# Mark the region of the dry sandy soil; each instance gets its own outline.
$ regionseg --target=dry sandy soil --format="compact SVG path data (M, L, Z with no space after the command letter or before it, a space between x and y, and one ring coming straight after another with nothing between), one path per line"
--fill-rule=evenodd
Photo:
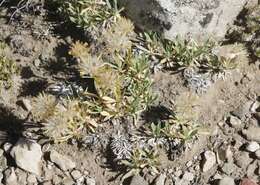
M234 179L236 184L240 183L243 178L247 177L256 183L260 181L260 158L253 152L247 151L247 144L253 141L260 143L260 124L260 62L253 57L241 58L239 67L227 74L224 79L219 79L214 83L203 93L197 93L187 87L182 73L175 73L171 71L156 71L152 76L154 81L153 90L158 96L157 104L151 111L146 113L138 123L137 128L148 122L157 119L162 119L166 110L173 107L174 102L181 102L190 101L189 97L196 97L195 107L203 130L197 137L170 152L160 151L160 174L145 173L144 177L136 183L130 179L125 184L143 184L141 180L149 184L166 185L174 184L183 185L196 184L200 185L220 183L221 179L228 177ZM10 19L12 12L11 6L1 7L0 24L0 41L6 42L8 46L5 50L6 56L16 62L21 72L13 80L14 86L9 89L2 89L0 97L0 130L9 132L9 140L1 142L4 147L8 143L14 144L19 137L23 137L26 130L24 123L29 113L23 105L23 100L32 98L45 90L51 84L61 82L77 81L77 75L72 58L67 54L71 43L77 40L87 40L81 32L65 24L54 15L44 8L39 7L39 11L31 12L24 12ZM44 139L37 140L44 152L44 164L42 175L36 177L36 182L28 181L29 173L17 168L14 162L5 150L1 158L1 169L3 173L8 168L14 167L19 184L84 184L71 175L71 171L65 171L61 170L50 162L49 157L50 151L55 150L61 154L70 158L76 163L75 169L80 172L80 176L94 180L96 185L113 185L120 184L120 168L114 164L109 144L113 136L120 132L127 135L135 133L139 129L123 123L108 123L98 129L96 135L99 141L83 147L82 143L73 142L57 144L46 144ZM203 166L205 162L205 151L213 151L217 159L209 170L203 172ZM166 178L165 182L159 182L158 177ZM2 183L7 184L7 178L5 174ZM92 184L85 179L85 184Z

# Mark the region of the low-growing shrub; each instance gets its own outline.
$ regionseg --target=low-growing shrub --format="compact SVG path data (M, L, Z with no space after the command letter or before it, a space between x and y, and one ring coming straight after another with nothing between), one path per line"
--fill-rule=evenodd
M18 71L18 69L14 61L11 60L6 57L2 51L4 50L6 44L0 43L0 87L9 88L12 86L13 78L12 80L14 73L15 75Z

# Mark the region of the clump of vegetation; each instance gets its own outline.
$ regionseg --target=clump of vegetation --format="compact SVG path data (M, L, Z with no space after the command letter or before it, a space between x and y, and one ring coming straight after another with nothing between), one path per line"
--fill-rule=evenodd
M172 41L163 38L157 33L144 33L139 40L139 42L136 42L135 45L138 49L142 50L149 58L153 60L157 60L167 69L171 69L180 71L184 71L190 68L195 68L202 72L211 73L213 74L224 73L229 70L235 69L238 64L238 55L221 55L220 53L216 52L216 48L222 48L226 46L219 46L214 42L209 40L204 43L200 44L197 43L193 40L182 40L176 37L176 40ZM239 54L238 50L236 54Z
M32 104L32 108L31 112L34 120L37 122L44 121L50 117L54 114L57 108L56 109L57 102L56 98L54 96L45 94L39 94L37 97L33 98L31 102Z
M71 138L75 138L79 139L83 137L83 133L93 132L97 125L95 118L90 116L89 111L84 105L84 108L80 101L76 100L68 100L61 102L58 101L55 96L45 94L41 94L36 97L32 99L31 103L32 107L31 113L33 120L44 124L43 133L51 140L55 142L61 142L66 141Z
M130 50L132 46L132 42L131 40L134 36L135 35L134 30L134 26L132 22L128 19L121 17L114 23L108 29L104 30L101 36L100 42L104 44L105 46L103 53L104 52L105 52L109 54L114 53L124 53L124 54L129 50Z
M14 61L11 60L6 57L2 51L4 50L6 44L0 43L0 87L9 88L12 86L13 78L12 80L14 73L15 75L18 71L18 69Z
M151 88L152 82L150 76L148 61L146 57L142 55L134 55L131 50L126 51L125 55L116 51L108 58L106 52L102 53L98 56L91 54L90 48L83 44L77 43L72 46L71 55L79 59L79 70L82 77L94 78L95 83L95 87L97 91L97 94L86 94L86 96L93 98L86 98L85 102L90 108L91 106L94 114L99 114L105 117L105 120L118 117L127 116L133 116L135 119L139 112L147 108L155 99L151 92ZM83 52L76 52L84 48L85 48Z
M85 29L97 28L98 27L107 23L112 22L116 19L119 15L120 10L117 9L117 1L115 0L111 1L107 0L55 0L59 8L60 13L63 17L64 16L78 27Z
M121 163L123 165L126 167L126 172L122 179L123 180L128 178L132 176L140 174L145 169L149 170L151 172L155 173L159 173L158 168L160 164L158 151L156 149L152 149L150 150L135 148L137 149L134 149L130 158L125 160L122 160Z
M229 32L229 37L232 41L236 42L240 42L244 43L247 47L250 53L252 58L259 59L260 57L260 30L260 5L253 7L248 8L250 9L246 9L244 17L237 22L237 26L234 26L230 33Z
M259 5L249 10L249 12L246 21L247 22L246 26L248 33L252 34L253 35L252 46L252 50L255 56L259 58L260 58L260 12L260 5Z
M169 115L169 118L165 120L158 123L152 123L150 127L151 128L145 129L147 130L146 132L148 136L155 138L164 138L170 141L173 140L178 140L182 143L184 143L189 140L190 140L196 136L200 128L198 122L199 115L196 109L197 96L193 94L189 93L185 93L179 97L176 101L173 110L171 110L171 115Z

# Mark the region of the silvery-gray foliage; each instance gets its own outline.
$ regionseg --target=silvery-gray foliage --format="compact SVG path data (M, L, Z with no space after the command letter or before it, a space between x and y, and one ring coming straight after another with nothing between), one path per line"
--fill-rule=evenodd
M80 86L74 83L58 83L56 84L52 84L52 85L48 87L47 91L52 94L59 97L77 97L82 93L84 92L84 89Z
M193 90L200 94L203 93L205 93L210 86L212 85L212 81L211 80L210 75L206 74L201 74L197 73L194 69L188 69L190 68L186 69L185 68L183 75L187 83L187 86Z
M132 145L127 137L123 135L119 134L112 139L111 145L110 145L113 152L116 157L116 160L129 159L131 157L132 153Z

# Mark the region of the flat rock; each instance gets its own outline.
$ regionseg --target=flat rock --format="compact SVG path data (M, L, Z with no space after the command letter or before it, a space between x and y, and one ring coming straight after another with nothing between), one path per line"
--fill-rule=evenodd
M242 134L246 137L247 140L253 141L260 142L260 127L254 127L252 126L247 129L242 130Z
M120 0L121 5L125 7L126 13L135 23L139 27L143 29L158 31L164 34L165 37L169 39L173 39L177 36L184 37L182 38L192 37L198 40L206 40L210 37L217 39L223 39L229 27L234 21L248 0L177 0Z
M218 184L219 185L235 185L234 179L230 177L225 177L219 181Z
M50 153L50 160L58 166L61 170L66 171L72 169L76 167L76 163L71 160L68 156L65 156L60 154L54 150L53 149Z
M10 154L15 161L17 166L24 170L34 174L38 175L42 174L41 173L42 160L41 162L42 155L41 146L35 142L31 140L27 140L27 139L22 138L18 140L18 141L13 147L11 150Z
M205 151L203 155L202 166L202 171L205 172L211 169L216 163L216 157L214 152L212 151Z

